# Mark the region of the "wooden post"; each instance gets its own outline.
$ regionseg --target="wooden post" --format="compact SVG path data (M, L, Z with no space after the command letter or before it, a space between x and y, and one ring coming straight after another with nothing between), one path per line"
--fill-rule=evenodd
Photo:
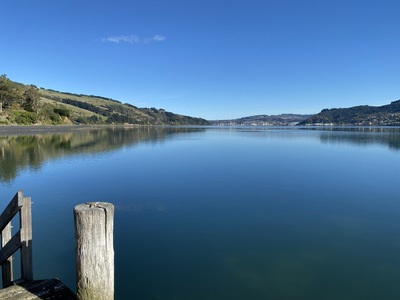
M114 264L113 231L114 207L111 203L99 202L92 202L88 203L76 205L74 211L76 248L75 246L76 259L77 295L78 300L110 300L114 299Z

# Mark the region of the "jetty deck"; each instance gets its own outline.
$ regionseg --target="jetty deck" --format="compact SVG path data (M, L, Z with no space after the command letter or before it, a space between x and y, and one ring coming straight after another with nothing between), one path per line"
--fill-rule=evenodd
M51 279L26 281L20 282L14 282L11 286L1 289L0 290L0 299L15 300L47 300L54 299L77 300L76 295L66 286L59 280L55 278Z

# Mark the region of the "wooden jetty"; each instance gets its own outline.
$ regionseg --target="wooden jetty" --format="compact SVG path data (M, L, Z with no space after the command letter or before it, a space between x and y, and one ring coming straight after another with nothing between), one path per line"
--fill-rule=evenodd
M113 222L114 208L112 204L101 202L89 203L77 205L74 210L76 245L75 249L77 276L77 294L74 293L57 278L34 280L32 258L32 224L31 201L30 197L24 197L22 191L18 191L0 216L1 247L0 254L0 263L2 270L2 289L0 289L0 299L21 300L58 299L73 300L114 300L114 261L113 238ZM14 279L13 264L13 253L20 251L21 278ZM12 237L11 222L19 216L19 229Z

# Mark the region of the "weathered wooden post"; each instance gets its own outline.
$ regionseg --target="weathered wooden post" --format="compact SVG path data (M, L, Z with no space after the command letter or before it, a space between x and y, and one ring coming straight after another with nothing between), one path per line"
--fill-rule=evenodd
M79 300L110 300L114 299L114 264L113 231L114 207L111 203L99 202L91 202L75 206L74 212L76 247L76 264L77 286L77 296Z

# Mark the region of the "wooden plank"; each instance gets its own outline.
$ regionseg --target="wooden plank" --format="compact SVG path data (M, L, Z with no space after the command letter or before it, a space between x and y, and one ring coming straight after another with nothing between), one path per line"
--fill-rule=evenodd
M0 290L0 299L15 300L44 300L57 299L72 300L76 300L76 295L66 286L62 282L56 278L45 280L39 280L17 283L9 287Z
M23 194L22 191L18 191L16 194L4 210L0 217L0 231L2 231L12 219L20 209L23 204L22 202L23 198Z
M21 237L21 278L28 281L33 279L32 249L32 221L31 202L31 198L27 197L22 200L23 204L20 215Z
M10 285L13 279L13 260L12 256L11 256L2 263L2 287L6 287L6 286ZM1 247L4 248L7 243L11 240L11 221L3 230L1 234L2 236Z
M20 231L19 230L1 250L0 253L0 264L1 264L16 251L18 250L21 245Z

